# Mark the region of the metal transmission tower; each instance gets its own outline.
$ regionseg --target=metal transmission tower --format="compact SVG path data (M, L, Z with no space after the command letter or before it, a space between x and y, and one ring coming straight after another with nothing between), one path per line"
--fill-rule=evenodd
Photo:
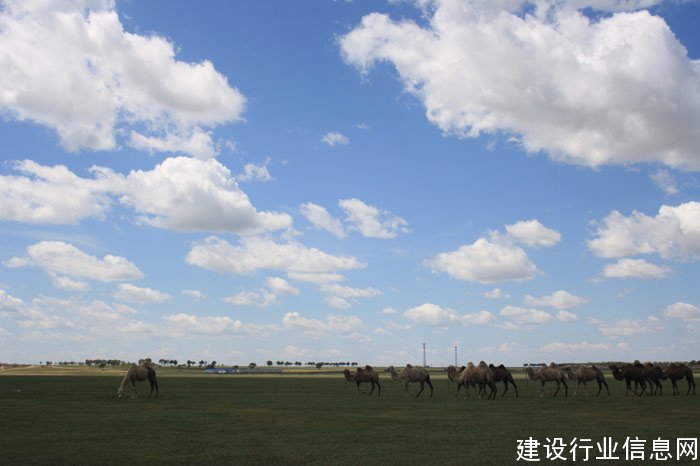
M426 360L426 344L424 343L422 344L423 352L423 366L426 367L427 367Z
M455 367L458 366L457 348L458 348L456 344L454 347L455 355Z

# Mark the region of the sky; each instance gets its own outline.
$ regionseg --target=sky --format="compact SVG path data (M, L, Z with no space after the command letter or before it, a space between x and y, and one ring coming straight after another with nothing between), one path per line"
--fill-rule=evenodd
M700 359L700 64L700 1L643 0L522 0L310 1L79 1L1 0L0 17L0 361L28 363L101 358L203 360L229 364L274 361L350 361L365 364L422 364L424 342L428 365L458 364L480 360L511 365L548 361L683 360Z

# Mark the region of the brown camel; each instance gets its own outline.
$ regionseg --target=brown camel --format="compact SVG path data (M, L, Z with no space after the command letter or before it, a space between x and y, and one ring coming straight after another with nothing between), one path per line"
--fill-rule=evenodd
M690 395L691 387L695 396L695 384L692 369L682 363L680 364L671 364L664 373L671 381L673 389L673 395L677 395L680 394L676 381L685 378L688 384L688 389L686 395Z
M602 371L595 366L580 366L575 373L571 367L567 367L566 370L568 375L571 380L578 380L576 389L573 396L576 396L579 387L582 383L588 397L587 382L596 381L599 386L599 390L596 396L599 396L603 385L604 385L609 396L610 396L609 388Z
M156 377L156 371L150 364L146 363L142 365L131 364L132 365L127 372L118 390L117 395L121 398L126 387L130 384L132 385L133 391L131 398L138 396L136 388L136 382L147 380L150 382L150 387L149 400L155 388L157 399L158 397L159 386Z
M643 367L637 360L634 364L624 364L618 367L615 363L608 367L612 370L612 374L615 379L620 381L624 380L626 384L626 397L631 389L635 395L640 395L646 390L646 378L644 374ZM633 391L630 384L633 380L635 383L635 388ZM637 393L637 387L641 385L641 392Z
M371 396L375 388L375 384L378 388L378 396L381 396L381 387L378 374L371 366L367 365L363 368L359 367L352 373L346 368L343 372L346 382L355 382L357 389L357 395L360 395L360 385L363 383L371 383L372 387L368 395Z
M566 382L566 374L564 370L553 364L549 366L543 365L535 372L530 365L526 370L529 379L535 381L540 381L541 387L540 397L543 396L545 388L545 383L549 381L553 381L557 383L557 388L553 395L556 396L559 391L562 383L565 388L565 396L568 396L568 386Z
M420 383L421 388L415 397L421 396L420 395L424 389L425 382L427 383L431 390L430 395L432 398L433 394L433 388L428 371L424 368L419 366L413 366L409 364L399 372L392 366L386 367L386 372L390 373L392 379L396 381L403 380L405 387L405 397L408 397L408 389L409 383L416 382Z
M512 384L514 388L516 393L516 397L519 397L517 385L515 383L512 374L508 370L502 363L498 366L494 366L493 364L489 364L489 367L492 371L494 375L494 381L497 382L503 381L505 389L501 396L505 396L505 395L508 390L508 383Z
M465 386L468 383L473 385L477 383L480 387L479 392L479 397L481 396L481 392L485 390L484 386L488 385L491 391L486 399L496 399L497 389L494 378L494 373L485 362L481 361L477 367L471 362L468 363L464 371L461 372L460 379ZM468 393L468 389L465 395L465 400Z
M656 366L650 363L648 363L643 366L643 374L645 378L645 381L649 383L649 396L652 396L658 394L662 396L663 387L660 381L668 379L667 377L662 369L658 365Z

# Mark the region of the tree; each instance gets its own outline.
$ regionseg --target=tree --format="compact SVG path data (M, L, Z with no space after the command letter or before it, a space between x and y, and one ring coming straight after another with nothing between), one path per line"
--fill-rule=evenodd
M248 365L249 369L255 369L257 368L257 364L253 362L252 362Z
M272 366L273 364L274 363L270 360L268 360L266 364L268 365L266 366Z
M317 362L319 363L315 363L317 364L315 365L317 369L321 369L323 367L323 363L321 362Z

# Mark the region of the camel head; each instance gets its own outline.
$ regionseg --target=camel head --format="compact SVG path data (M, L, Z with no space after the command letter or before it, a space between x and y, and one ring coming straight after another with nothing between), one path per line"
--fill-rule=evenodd
M344 369L343 372L346 381L352 381L354 377L353 378L353 374L347 369Z

